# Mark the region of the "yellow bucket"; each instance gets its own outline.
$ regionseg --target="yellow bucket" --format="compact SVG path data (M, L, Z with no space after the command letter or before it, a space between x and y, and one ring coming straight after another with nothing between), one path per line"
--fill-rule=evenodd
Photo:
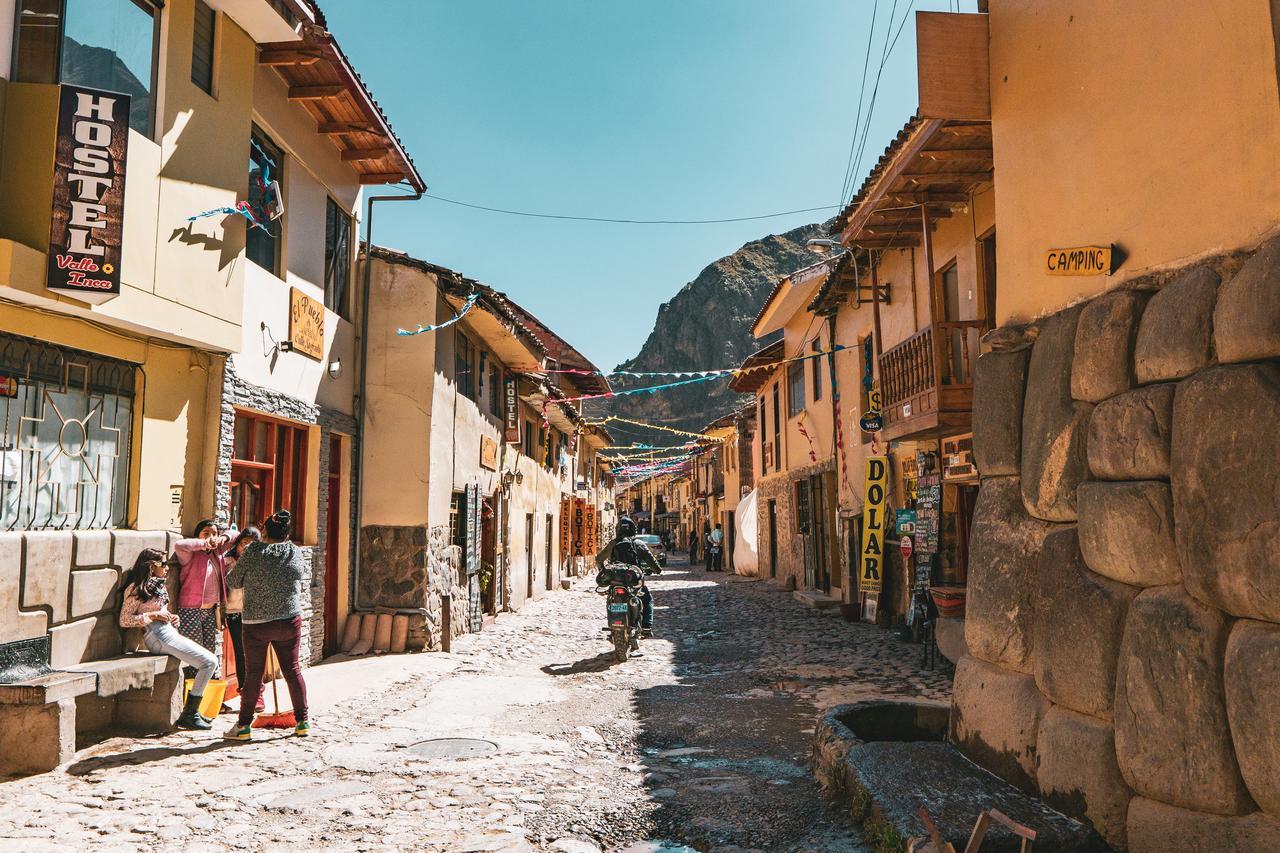
M221 708L227 685L227 681L220 679L210 679L198 710L204 716L210 718L217 717ZM194 683L193 679L186 679L184 687L184 703Z

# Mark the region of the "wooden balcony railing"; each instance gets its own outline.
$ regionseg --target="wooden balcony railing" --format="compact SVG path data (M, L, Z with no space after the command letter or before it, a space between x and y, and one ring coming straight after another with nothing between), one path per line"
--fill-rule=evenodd
M934 331L932 327L926 327L882 354L880 361L880 378L883 407L889 408L911 399L933 388L935 384L934 372L935 364L933 343Z
M978 350L978 340L987 323L980 320L942 322L926 327L882 354L880 360L880 384L885 421L885 438L891 439L930 429L963 423L969 416L972 406L972 373Z

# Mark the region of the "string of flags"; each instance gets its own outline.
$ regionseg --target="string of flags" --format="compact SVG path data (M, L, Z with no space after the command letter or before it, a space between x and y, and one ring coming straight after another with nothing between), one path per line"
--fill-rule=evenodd
M721 441L721 439L711 438L700 433L627 418L615 415L610 415L602 419L586 420L586 424L594 426L606 426L611 423L623 423L652 430L697 438L706 441Z
M219 207L188 217L187 221L191 222L201 218L216 216L239 215L246 219L250 228L256 227L267 231L265 226L258 220L253 211L252 207L248 201L240 201L233 207Z
M412 336L443 329L456 323L472 309L479 299L480 293L477 291L469 296L459 312L454 317L439 324L429 325L419 324L415 330L409 330L402 328L397 329L397 336Z
M849 348L843 345L836 345L830 349L812 352L748 368L737 367L703 370L679 371L637 371L621 370L605 371L563 368L543 371L549 374L564 374L594 376L608 378L622 376L636 378L663 377L698 378L715 378L746 373L763 369L771 369L781 364L811 359L834 353Z

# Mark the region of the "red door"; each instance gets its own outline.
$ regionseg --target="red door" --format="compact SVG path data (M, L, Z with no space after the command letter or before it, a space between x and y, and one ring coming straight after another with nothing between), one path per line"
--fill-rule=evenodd
M338 650L341 627L338 623L339 554L340 546L339 523L340 516L342 447L341 436L331 435L329 443L329 468L327 482L328 511L326 520L324 638L323 655L328 656Z

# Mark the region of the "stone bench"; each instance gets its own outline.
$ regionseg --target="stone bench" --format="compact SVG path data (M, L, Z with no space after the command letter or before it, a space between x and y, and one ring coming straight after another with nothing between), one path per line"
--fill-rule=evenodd
M9 683L0 683L0 774L12 775L45 772L69 760L76 750L76 736L115 727L135 732L160 732L169 730L181 711L182 679L179 661L167 655L133 654L78 664Z

